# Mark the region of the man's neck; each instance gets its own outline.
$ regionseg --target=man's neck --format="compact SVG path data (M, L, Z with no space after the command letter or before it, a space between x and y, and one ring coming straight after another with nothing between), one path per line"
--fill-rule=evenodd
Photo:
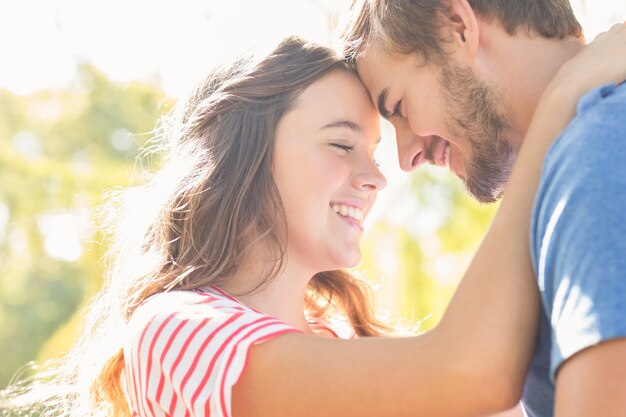
M481 48L479 60L483 76L502 93L511 112L516 133L514 140L520 144L524 137L540 97L547 86L564 63L579 52L584 46L584 39L569 37L562 39L549 39L534 35L523 34L521 30L514 36L508 35L501 27L490 24L481 26Z

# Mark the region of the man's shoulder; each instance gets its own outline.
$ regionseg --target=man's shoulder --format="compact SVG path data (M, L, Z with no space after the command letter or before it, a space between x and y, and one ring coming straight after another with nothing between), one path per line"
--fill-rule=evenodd
M612 84L599 87L589 92L580 99L577 105L577 114L555 143L552 150L567 151L567 147L590 147L597 148L594 144L606 142L610 142L624 149L626 143L616 142L612 138L623 137L626 133L626 83L616 86Z
M626 103L626 83L622 83L618 85L612 84L602 85L592 90L580 98L577 104L577 118L585 119L593 115L602 117L610 118L614 115L619 114L623 114Z
M626 157L626 83L619 86L609 85L596 88L581 98L578 104L576 116L551 147L546 156L542 177L542 181L552 183L564 180L569 183L579 177L587 183L594 177L609 175L614 171L625 171L626 167L622 158Z
M531 228L532 251L535 262L539 262L541 249L544 245L546 236L552 233L555 223L559 219L561 236L566 236L570 243L577 239L589 239L582 233L583 225L587 225L591 233L607 232L615 227L614 223L617 218L621 218L622 207L626 202L626 166L623 162L626 158L626 85L618 86L604 86L591 91L580 100L577 115L548 151L544 163L534 205ZM574 252L571 244L559 250ZM590 244L585 240L581 245L586 247Z
M626 241L622 238L626 232L626 225L623 221L623 208L626 203L626 164L622 163L626 156L626 88L621 87L606 90L596 89L582 99L576 117L555 143L547 155L535 201L531 226L531 252L544 307L550 328L550 374L553 379L559 366L566 360L582 350L608 339L626 336L623 296L626 286L623 275L626 270Z

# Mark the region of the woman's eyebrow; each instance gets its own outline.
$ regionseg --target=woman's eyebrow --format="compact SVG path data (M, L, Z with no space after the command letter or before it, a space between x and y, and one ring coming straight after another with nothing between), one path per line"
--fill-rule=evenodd
M320 130L324 130L336 128L346 128L351 130L355 132L356 133L360 133L361 131L361 127L357 124L351 121L342 119L343 120L336 120L329 123L323 126Z

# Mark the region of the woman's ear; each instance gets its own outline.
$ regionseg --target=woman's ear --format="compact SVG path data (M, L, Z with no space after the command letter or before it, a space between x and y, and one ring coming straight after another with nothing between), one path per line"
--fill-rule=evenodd
M467 0L446 0L443 5L443 27L446 33L450 35L454 45L454 51L464 53L467 57L472 59L476 57L479 45L479 24L474 11Z

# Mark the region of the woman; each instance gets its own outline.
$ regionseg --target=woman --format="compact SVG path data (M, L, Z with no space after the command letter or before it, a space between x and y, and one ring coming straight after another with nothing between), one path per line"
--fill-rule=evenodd
M64 373L50 386L67 390L53 392L44 403L56 415L110 415L315 416L474 415L506 408L516 403L532 351L538 313L538 300L528 253L528 217L543 151L572 116L574 99L592 86L623 77L623 71L600 69L597 74L579 76L576 89L563 96L559 87L569 84L568 76L558 77L547 93L530 130L519 160L526 178L516 169L494 224L466 274L441 324L423 337L381 338L388 330L371 314L363 284L341 269L358 264L362 222L385 183L372 155L379 140L378 117L365 89L341 59L328 50L291 37L258 63L242 60L208 78L192 93L171 130L169 156L163 168L146 185L126 192L115 218L118 227L108 282L87 312L88 323L82 338L65 362ZM333 321L335 313L345 316L349 333L344 335ZM591 51L605 55L613 52L601 44ZM31 385L30 394L43 392Z

